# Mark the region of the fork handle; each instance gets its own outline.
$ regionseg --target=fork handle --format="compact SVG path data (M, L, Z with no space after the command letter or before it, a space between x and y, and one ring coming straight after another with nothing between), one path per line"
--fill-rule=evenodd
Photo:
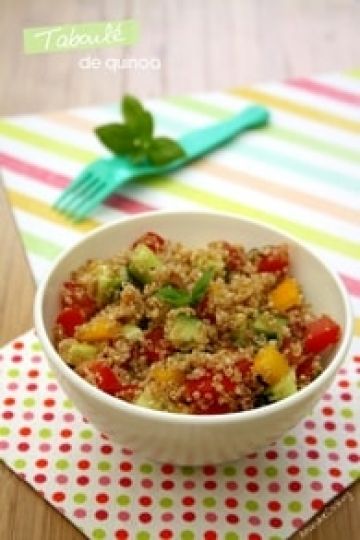
M182 137L179 141L186 153L185 161L191 160L199 157L230 140L236 135L248 129L260 127L266 125L269 119L269 112L264 108L260 106L250 106L238 114L216 124L196 130Z

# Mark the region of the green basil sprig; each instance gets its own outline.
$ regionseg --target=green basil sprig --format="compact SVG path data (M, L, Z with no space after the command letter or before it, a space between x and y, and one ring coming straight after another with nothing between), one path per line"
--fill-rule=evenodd
M192 289L191 293L185 290L175 287L171 285L167 285L159 289L156 293L157 297L168 303L173 307L180 307L184 306L195 305L202 300L206 293L210 283L214 275L214 268L210 268L203 272L202 276L196 281Z
M117 155L125 156L135 163L141 162L147 159L151 164L159 166L164 165L185 156L185 152L179 143L168 137L154 137L154 120L152 115L148 110L144 109L140 101L136 98L127 94L122 98L121 107L124 123L112 123L96 127L95 132L100 141L112 152Z

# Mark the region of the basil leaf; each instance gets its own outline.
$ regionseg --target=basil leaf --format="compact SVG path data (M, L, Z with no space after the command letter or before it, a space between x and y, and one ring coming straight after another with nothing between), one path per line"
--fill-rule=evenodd
M139 133L139 128L141 124L142 118L144 114L144 110L142 105L140 101L134 97L129 95L124 95L121 106L122 110L123 117L126 125L137 134Z
M149 148L147 154L149 161L155 165L163 165L180 158L185 155L183 148L175 141L167 137L157 137L152 140Z
M95 128L95 132L100 141L112 152L116 154L127 154L132 151L133 145L133 135L129 127L123 124L113 123L111 124L103 125Z
M202 275L195 283L192 290L191 296L191 300L190 302L192 305L197 303L204 297L206 293L210 283L214 275L214 269L212 268L207 269Z
M141 137L143 141L150 142L153 135L154 125L153 117L152 116L150 112L146 110L144 110L144 112L141 118L141 122L140 127Z
M180 307L184 306L189 305L191 299L191 295L187 291L180 289L178 289L170 285L166 285L158 290L155 295L162 300L168 303L174 307Z

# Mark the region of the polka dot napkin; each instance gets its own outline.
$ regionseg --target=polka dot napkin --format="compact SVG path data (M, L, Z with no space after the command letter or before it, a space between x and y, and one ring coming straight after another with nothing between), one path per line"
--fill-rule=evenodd
M360 476L359 442L360 438L360 370L359 341L355 340L352 351L332 387L310 416L276 443L235 463L195 468L153 463L125 448L114 445L84 420L61 390L49 369L34 332L30 332L4 348L0 354L0 454L9 467L30 484L91 539L140 540L271 540L285 539L303 524L328 501Z

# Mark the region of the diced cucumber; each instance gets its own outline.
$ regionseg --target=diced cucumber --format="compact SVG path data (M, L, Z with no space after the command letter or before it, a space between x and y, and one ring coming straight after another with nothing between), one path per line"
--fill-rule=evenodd
M64 340L59 346L59 350L60 354L65 361L69 364L75 367L82 363L82 362L91 360L95 358L97 354L97 348L94 346L87 343L80 343L74 339Z
M175 318L169 326L168 331L168 340L176 347L185 350L190 349L196 345L200 344L206 340L206 328L202 321L191 315L180 313Z
M246 347L247 344L248 346L249 340L249 329L248 325L247 320L243 320L234 330L232 333L232 339L235 344L239 347Z
M285 398L297 392L296 378L295 369L290 369L287 374L283 377L275 384L269 387L268 392L270 401L277 401Z
M282 337L284 329L287 323L287 319L268 313L262 313L258 315L253 324L253 328L257 333L264 334L267 338L272 339L279 339Z
M134 402L134 404L139 405L139 406L151 409L160 410L162 409L162 404L155 399L151 392L149 388L145 388L143 391L137 398Z
M96 285L96 298L98 302L102 305L111 300L116 292L121 289L123 285L128 279L127 271L125 267L120 268L118 271L114 271L111 267L104 265L100 266L97 274Z
M143 332L138 326L131 324L127 324L122 327L122 336L129 341L141 341L143 337Z
M143 244L138 244L132 252L130 256L130 260L128 269L131 275L138 281L142 284L145 284L151 282L152 272L161 266L161 262L159 258L155 255L153 251Z

